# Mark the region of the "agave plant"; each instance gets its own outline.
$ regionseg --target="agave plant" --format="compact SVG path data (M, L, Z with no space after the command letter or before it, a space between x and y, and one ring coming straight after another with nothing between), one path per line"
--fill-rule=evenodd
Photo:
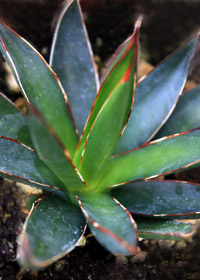
M78 0L67 0L58 19L54 35L49 65L44 59L30 44L4 24L0 22L0 49L14 76L29 107L29 115L25 118L3 94L0 95L0 176L43 189L43 193L36 198L30 210L22 231L18 251L19 262L24 266L32 268L41 268L50 264L71 251L79 242L84 234L87 223L95 238L109 251L117 255L132 255L138 252L138 237L162 239L181 239L193 235L195 226L180 219L199 218L200 186L187 182L160 180L153 180L153 178L200 165L200 146L199 111L200 87L181 96L179 105L174 109L184 87L191 63L198 49L199 38L195 37L161 63L150 73L136 84L137 61L138 61L140 19L136 22L134 32L116 51L109 61L101 80L100 88L90 45L83 20Z

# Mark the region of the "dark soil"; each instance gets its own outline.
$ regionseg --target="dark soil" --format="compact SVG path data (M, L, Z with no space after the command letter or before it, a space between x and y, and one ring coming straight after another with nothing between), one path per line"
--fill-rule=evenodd
M141 253L137 256L128 258L122 257L116 257L112 255L105 250L97 243L93 237L88 237L86 246L77 248L63 259L57 262L46 269L38 272L32 272L25 269L20 269L16 261L16 239L21 227L21 223L25 216L20 207L20 190L14 184L1 181L0 190L0 203L1 207L0 218L0 279L5 280L23 280L40 279L44 280L51 279L56 279L107 280L122 280L134 279L153 280L160 279L173 280L177 279L186 280L200 280L200 270L199 266L200 260L200 232L193 238L193 242L189 241L169 242L144 240L140 242Z

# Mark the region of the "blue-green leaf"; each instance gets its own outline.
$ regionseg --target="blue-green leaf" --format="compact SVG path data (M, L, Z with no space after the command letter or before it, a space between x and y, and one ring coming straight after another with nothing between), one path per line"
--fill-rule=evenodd
M150 239L167 240L180 240L188 238L193 236L196 231L196 226L193 224L188 222L184 222L175 220L155 220L144 218L138 218L137 216L136 220L138 227L138 231L139 237Z
M157 218L184 219L185 218L200 218L200 185L192 183L176 181L161 181L157 180L155 181L142 181L128 184L112 190L112 195L118 200L132 213L135 215L142 215L149 216Z
M109 194L105 193L79 193L77 197L81 208L88 222L89 227L94 236L106 249L115 254L128 255L135 254L137 251L137 228L135 223L130 214L119 202L112 198Z
M30 138L27 119L22 114L9 99L7 99L1 92L0 94L0 136L5 136L5 137L14 139L30 147L33 147L32 142Z
M86 188L80 175L75 167L72 162L69 151L63 146L53 129L48 126L44 121L41 116L36 114L35 111L35 115L31 117L30 127L31 137L35 148L41 160L46 163L49 168L53 171L62 182L64 186L68 189L75 190L75 189L82 190Z
M181 97L174 111L167 122L165 124L161 129L156 135L155 137L156 139L169 135L182 132L185 131L196 128L196 127L200 127L200 113L199 115L200 109L200 88L199 86L194 89L184 94Z
M15 140L9 139L0 136L0 175L7 178L11 179L15 181L22 182L26 184L35 186L40 188L55 189L64 188L63 184L45 164L40 160L35 152L31 149L21 144Z
M63 200L54 195L48 195L40 201L37 205L33 207L28 216L24 225L18 250L18 261L25 267L40 269L54 262L68 253L78 244L84 233L85 227L85 220L79 208L75 206L69 201Z
M83 20L83 17L78 0L68 0L65 4L58 19L54 35L51 52L50 64L59 77L62 84L67 94L72 112L74 116L75 122L79 132L81 134L85 125L98 89L98 75L96 71L91 47Z
M75 131L71 113L65 92L64 91L57 76L49 66L44 59L31 45L9 28L4 25L5 24L0 23L0 50L9 65L16 80L31 110L32 106L42 112L46 120L53 128L56 132L58 136L70 152L71 155L73 155L77 146L78 138Z
M195 52L199 44L199 37L196 37L181 48L159 65L148 75L140 82L136 88L135 99L132 112L129 121L123 134L118 143L115 154L131 150L141 145L150 140L164 123L170 115L175 107L176 104L185 84L192 59L194 58Z

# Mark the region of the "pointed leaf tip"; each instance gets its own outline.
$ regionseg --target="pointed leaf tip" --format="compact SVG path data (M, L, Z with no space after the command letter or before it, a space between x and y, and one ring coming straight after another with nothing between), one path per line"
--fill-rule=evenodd
M59 137L70 151L73 156L78 140L71 115L70 109L68 104L66 95L56 75L44 59L33 46L17 34L12 30L2 23L0 23L0 34L3 44L0 44L0 49L12 72L30 108L35 107L42 112L48 122L56 131Z
M69 101L79 133L81 134L85 125L99 86L98 75L95 65L91 46L89 41L80 6L78 1L67 1L64 6L59 16L55 30L51 51L50 60L50 64L58 75L64 88L67 93Z
M115 154L129 151L144 144L146 142L150 140L167 120L173 111L182 92L192 63L199 48L199 37L195 37L168 57L155 68L137 84L133 109L126 127L116 147Z
M136 81L136 72L138 33L135 31L123 48L111 67L99 91L99 93L94 104L93 110L90 115L85 129L79 144L75 158L75 163L78 168L89 185L93 185L95 188L96 180L96 175L104 165L108 158L112 155L119 138L126 125L132 106L134 97ZM95 157L95 165L93 159Z

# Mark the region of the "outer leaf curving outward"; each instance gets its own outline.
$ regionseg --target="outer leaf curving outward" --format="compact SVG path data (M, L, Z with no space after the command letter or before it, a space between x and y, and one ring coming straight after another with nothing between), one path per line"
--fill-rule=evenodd
M64 188L63 184L45 164L41 161L33 150L21 144L15 140L3 137L0 137L0 175L7 178L30 185L41 188L45 188L53 189Z
M79 133L82 133L84 127L88 117L99 86L98 75L96 71L91 47L83 20L81 11L78 0L68 0L66 3L58 19L57 25L55 30L50 59L50 64L59 77L68 97L70 105Z
M30 140L28 125L27 120L22 114L9 99L1 93L0 94L0 109L1 107L0 114L0 136L3 136L14 139L32 148L33 147L31 139Z
M66 201L52 195L49 195L42 199L37 205L33 207L28 216L24 225L22 235L21 233L20 245L18 249L18 257L21 264L26 267L39 269L51 264L71 251L77 246L85 231L85 220L79 208L73 205L70 201Z
M181 48L176 51L173 55L171 55L160 64L136 86L135 99L132 112L128 123L125 130L116 147L115 154L116 154L131 150L143 144L151 139L168 118L172 112L184 87L192 60L199 46L199 37L196 37Z
M117 199L132 213L135 215L149 216L161 219L162 218L175 219L196 218L200 217L200 185L192 183L176 181L161 181L158 180L154 181L142 181L133 183L119 187L120 188L113 189L112 194Z
M166 240L178 240L185 239L191 237L195 234L196 230L196 226L192 223L174 220L155 220L143 218L138 218L137 216L136 220L138 227L138 231L139 237L151 239Z
M88 138L94 128L99 116L104 114L100 111L104 111L104 107L108 106L107 103L110 103L111 96L116 95L113 93L119 94L119 91L121 91L122 108L118 103L118 107L119 112L118 115L122 114L122 119L119 126L121 130L125 127L128 115L124 116L124 112L119 111L126 107L129 114L132 107L134 94L135 90L136 74L136 70L138 51L138 36L140 25L140 20L136 24L134 33L127 42L122 49L119 55L123 53L119 60L117 57L115 62L114 62L110 71L106 77L100 89L96 98L85 128L82 135L80 140L78 146L75 156L75 163L78 167L82 155L85 148L85 142L87 143ZM127 99L127 95L129 95L131 94L129 107L125 106L123 99ZM110 109L110 114L114 113L114 109ZM115 144L115 137L113 134L113 144ZM108 119L102 127L104 128L106 123L108 123ZM103 137L106 138L105 130ZM116 112L115 118L118 117Z
M77 190L82 190L86 187L78 171L73 164L70 155L69 151L63 146L56 134L52 128L46 124L42 118L42 116L35 112L35 116L32 116L30 124L30 130L33 143L36 150L41 160L45 162L50 169L54 172L63 183L66 189Z
M161 129L156 135L155 137L156 139L169 135L182 132L185 131L196 128L196 127L200 127L200 114L199 116L200 108L200 86L199 86L194 89L186 93L182 96L181 97L173 113L170 117L169 119Z
M58 136L70 152L73 156L78 140L73 123L71 118L71 114L66 95L56 75L37 51L27 42L13 31L1 23L0 24L0 50L9 65L16 80L31 109L32 105L40 111L42 112L46 120L55 130Z
M91 231L94 235L98 242L102 244L106 249L115 254L127 255L131 255L137 253L137 228L135 223L130 214L119 202L112 198L109 194L105 193L79 193L77 197L81 208L88 222Z
M107 165L106 173L102 174L99 181L99 189L102 189L106 187L123 184L133 181L144 179L149 179L157 176L161 174L166 174L171 173L197 165L200 165L200 128L192 131L186 132L179 135L175 135L160 139L130 152L117 156L113 157Z

